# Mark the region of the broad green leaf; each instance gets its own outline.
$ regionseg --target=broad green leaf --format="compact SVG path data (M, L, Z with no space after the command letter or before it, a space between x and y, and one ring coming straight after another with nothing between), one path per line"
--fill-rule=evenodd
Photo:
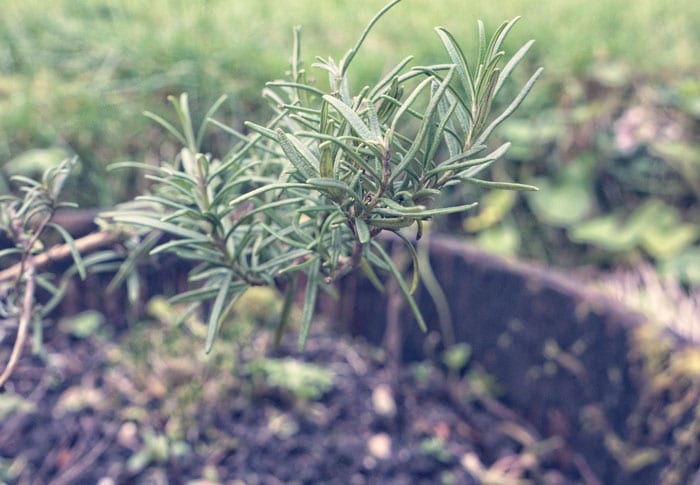
M662 273L666 275L670 275L686 283L691 284L696 286L700 286L700 248L694 247L685 250L659 262L659 268Z
M681 252L692 245L698 238L700 232L695 224L680 224L670 228L658 226L649 226L642 236L641 244L644 249L656 259L665 259Z
M509 224L499 224L478 233L476 240L478 246L494 254L506 257L516 257L522 244L520 234L517 228Z
M464 220L463 225L464 229L469 232L474 232L481 231L501 222L509 214L517 199L517 195L514 191L500 190L494 190L486 193L481 199L479 203L481 209L479 214L468 218Z
M640 235L637 231L625 230L624 224L620 217L615 215L610 215L587 221L571 227L568 231L569 236L572 241L582 243L590 243L601 247L607 250L620 252L632 250L639 242Z
M533 211L542 222L556 226L567 227L580 222L590 213L594 206L592 190L583 180L571 179L573 180L565 180L558 184L551 183L546 180L541 180L537 182L540 188L539 192L530 194L527 200Z

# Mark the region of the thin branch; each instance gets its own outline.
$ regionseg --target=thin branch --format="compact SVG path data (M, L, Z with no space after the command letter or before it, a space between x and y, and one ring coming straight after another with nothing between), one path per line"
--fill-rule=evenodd
M36 283L35 278L35 263L33 258L30 254L24 262L26 266L25 277L26 286L24 290L24 296L22 310L19 320L18 333L7 365L0 377L0 390L13 372L19 361L27 335L29 325L31 321Z
M75 246L80 254L88 253L103 247L109 246L119 241L120 235L110 231L100 231L75 240ZM71 253L70 246L66 243L54 246L45 252L34 257L34 265L36 269L40 270L52 263L66 259L71 257ZM18 263L0 272L0 282L17 279L21 273L22 269L22 263Z

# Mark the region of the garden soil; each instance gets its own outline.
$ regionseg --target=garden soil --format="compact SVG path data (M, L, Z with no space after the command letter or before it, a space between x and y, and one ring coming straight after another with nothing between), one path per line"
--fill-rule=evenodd
M58 329L48 330L41 358L27 354L0 398L0 474L3 482L23 484L126 483L157 484L200 483L270 484L287 483L390 484L481 483L487 476L499 483L516 483L517 478L545 484L595 483L585 460L556 438L543 439L535 429L497 399L497 385L473 367L461 376L424 361L392 371L383 350L328 334L312 335L304 355L295 353L296 341L285 342L279 349L267 351L268 361L287 362L292 359L331 373L331 385L309 382L310 394L259 377L243 351L235 367L216 375L192 375L202 370L193 358L190 370L186 358L164 362L150 354L153 375L136 376L124 348L134 344L108 342L99 337L79 338ZM272 348L264 334L249 341L250 349ZM182 393L189 384L203 391L194 397Z

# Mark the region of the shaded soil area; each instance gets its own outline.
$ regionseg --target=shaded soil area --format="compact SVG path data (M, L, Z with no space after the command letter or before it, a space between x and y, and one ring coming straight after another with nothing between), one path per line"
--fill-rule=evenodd
M0 398L0 481L19 484L122 483L235 483L258 484L295 483L381 484L438 483L514 483L521 478L544 484L595 483L584 459L556 437L545 439L513 410L497 400L498 385L476 365L452 370L427 362L408 365L393 373L383 350L326 333L311 336L305 354L296 354L294 341L285 341L278 350L270 351L269 333L253 334L240 350L230 341L219 342L213 355L204 360L201 340L188 335L188 328L160 328L158 323L149 328L129 332L122 340L99 332L82 339L59 325L47 330L42 358L26 355ZM0 356L5 358L7 335Z

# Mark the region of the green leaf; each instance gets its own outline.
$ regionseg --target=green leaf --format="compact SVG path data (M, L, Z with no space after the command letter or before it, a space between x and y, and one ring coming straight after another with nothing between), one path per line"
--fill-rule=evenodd
M403 234L397 231L393 231L404 243L409 252L412 260L413 268L413 272L411 284L409 288L409 292L412 296L414 294L418 287L420 276L420 268L418 255L414 246Z
M87 338L96 334L101 326L104 324L104 315L98 311L88 310L68 318L64 318L59 321L59 329L70 333L77 338Z
M385 294L385 288L384 286L366 257L362 256L360 263L360 268L363 273L373 285L381 294Z
M47 225L57 231L61 236L70 249L71 255L81 279L84 280L86 276L86 271L82 256L79 251L72 236L64 228L57 224L53 223Z
M344 76L350 64L362 45L365 39L373 27L385 13L401 1L402 0L393 0L380 10L370 21L361 34L360 37L355 45L346 55L341 61L341 69L340 74Z
M452 78L455 69L451 67L447 74L433 94L425 111L423 117L423 123L410 148L404 156L403 160L395 167L391 177L391 181L395 180L398 176L402 174L406 167L411 163L421 147L423 141L429 130L431 124L430 120L438 108L440 101Z
M339 195L344 193L348 196L356 199L360 199L359 195L357 194L343 181L331 178L326 178L323 177L319 178L311 178L307 180L307 183L315 189L331 193L334 197L338 197Z
M302 90L320 97L322 97L325 93L319 89L309 85L296 82L293 82L277 80L278 81L271 81L266 83L266 85L272 87L276 87L293 88L297 90Z
M346 120L358 135L362 139L367 142L379 142L382 140L374 136L369 128L360 117L352 108L333 96L328 95L324 95L323 99L334 107L339 114Z
M147 256L150 250L158 243L158 239L160 239L161 233L156 231L150 233L134 248L130 250L126 258L117 271L112 279L107 286L107 293L111 293L125 281L129 274L133 274L136 269L136 265Z
M23 251L18 248L8 248L6 249L0 250L0 259L10 256L15 255L21 255Z
M151 217L125 213L116 213L111 216L116 221L145 227L181 237L204 242L208 242L208 236L195 231L181 227L175 224L164 222L158 219Z
M494 95L498 93L502 87L504 83L508 78L513 70L527 53L535 42L534 40L529 40L514 54L508 62L503 68L499 76L498 82L494 90Z
M299 276L291 278L286 287L282 309L280 315L278 324L275 331L275 339L274 337L275 346L278 346L281 341L284 331L288 324L290 315L294 302L296 296Z
M358 239L361 244L367 244L370 240L370 232L368 227L364 220L359 218L355 218L355 226L357 233Z
M276 142L278 141L278 135L275 131L263 126L257 124L250 121L245 121L244 125L251 130L268 139L272 140Z
M228 97L226 95L222 95L215 102L204 115L203 120L204 120L199 128L195 142L195 146L199 149L202 145L203 139L206 132L210 119L225 101Z
M463 88L464 92L469 94L472 100L476 99L475 88L466 58L458 43L452 34L443 27L438 27L435 29L451 60L454 65Z
M489 181L468 177L460 177L461 180L475 185L491 189L523 191L539 191L538 187L532 185L507 182Z
M659 262L659 268L664 275L671 275L679 280L696 286L700 286L700 249L696 246L685 250Z
M276 190L282 190L294 188L307 188L310 186L305 183L288 183L281 182L277 183L271 183L250 191L237 197L229 202L229 206L234 207L247 200L256 198L260 195L266 192Z
M467 204L442 208L428 209L413 213L412 216L421 218L432 217L438 215L443 215L463 212L472 209L478 205L477 201L473 203Z
M427 332L427 326L421 313L415 301L412 296L409 288L400 272L396 267L390 257L377 241L372 241L372 246L379 254L381 258L385 263L388 269L397 282L401 291L403 294L420 328L423 332Z
M189 109L188 97L187 93L182 93L180 96L179 101L173 96L169 96L168 99L175 109L178 115L180 123L183 129L183 133L186 141L185 146L193 152L197 152L198 148L196 144L191 117Z
M506 142L489 154L484 157L475 159L468 159L476 154L480 150L469 150L461 155L455 156L442 163L425 174L428 176L449 171L457 173L460 176L472 177L489 166L504 155L510 147L510 143ZM473 170L465 170L471 168Z
M656 259L664 259L680 253L697 241L700 232L695 224L679 224L671 228L656 226L649 226L643 235L641 243L643 248Z
M304 299L304 303L300 325L300 330L298 344L299 351L303 353L307 341L311 323L314 312L320 278L319 272L320 266L320 257L315 257L314 261L310 266L307 275L307 280Z
M516 97L506 109L495 119L489 125L481 134L474 144L479 145L485 144L486 141L497 126L507 119L520 105L531 90L537 80L543 72L543 68L539 68L531 77Z
M220 287L206 286L206 287L185 291L169 298L168 300L171 304L190 303L198 303L215 298L220 291Z
M530 194L527 200L534 213L545 223L562 227L567 227L582 221L593 209L593 198L591 189L583 180L571 179L555 185L545 180L538 181L541 191Z
M187 146L187 141L185 137L179 131L175 126L160 116L151 112L147 111L143 113L146 117L151 119L164 128L180 142L183 146Z
M298 170L305 180L311 178L318 177L320 174L318 170L319 165L319 161L308 148L307 146L300 141L293 135L284 133L282 130L278 130L277 133L279 143L285 154L294 167Z
M209 317L205 348L205 352L208 354L211 350L222 319L224 315L224 306L230 290L230 286L234 275L232 271L227 271L219 283L219 289L210 313ZM244 292L240 292L237 296L239 296Z
M369 99L373 101L377 101L377 96L379 96L386 87L391 85L397 78L401 70L403 70L412 60L414 56L408 56L401 61L384 76L371 90L368 94Z
M625 230L624 225L619 216L613 215L603 217L596 218L574 226L569 229L568 233L571 240L575 242L595 244L607 250L619 252L631 250L636 246L641 235L636 231Z

